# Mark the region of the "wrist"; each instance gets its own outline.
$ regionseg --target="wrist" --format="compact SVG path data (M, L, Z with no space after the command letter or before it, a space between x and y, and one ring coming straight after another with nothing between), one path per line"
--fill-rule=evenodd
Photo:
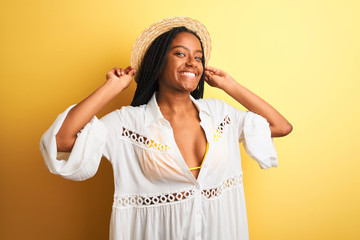
M231 77L227 78L226 77L224 82L223 80L222 82L219 86L219 88L226 92L227 92L235 87L236 84L239 84Z
M118 80L114 80L110 79L106 81L101 87L102 88L108 93L111 95L114 95L114 97L124 90L127 87L120 84L119 84Z
M101 100L105 105L118 95L121 91L121 89L117 89L117 87L109 82L108 81L104 83L96 90L96 91Z

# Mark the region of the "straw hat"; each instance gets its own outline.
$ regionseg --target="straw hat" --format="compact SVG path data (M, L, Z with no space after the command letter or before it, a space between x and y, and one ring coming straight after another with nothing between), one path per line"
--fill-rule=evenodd
M138 69L143 58L148 48L155 39L162 34L176 27L184 26L198 35L203 45L206 65L210 57L211 49L211 41L210 36L205 26L198 21L194 19L187 17L174 17L161 20L153 24L144 30L137 39L134 44L132 48L130 62L131 66L135 67L135 69Z

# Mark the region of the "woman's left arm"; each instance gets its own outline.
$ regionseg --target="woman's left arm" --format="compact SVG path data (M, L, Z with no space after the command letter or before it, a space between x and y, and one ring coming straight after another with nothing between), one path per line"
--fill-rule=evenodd
M258 96L237 82L228 74L222 70L211 67L205 67L205 80L210 86L220 88L250 111L258 114L265 118L269 122L270 126L271 133L271 137L280 137L288 135L292 131L293 127L279 112L268 103Z

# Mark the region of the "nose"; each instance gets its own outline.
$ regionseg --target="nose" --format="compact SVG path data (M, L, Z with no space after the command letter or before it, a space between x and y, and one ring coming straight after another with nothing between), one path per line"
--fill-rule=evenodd
M186 65L187 66L196 67L197 65L197 64L196 60L194 56L190 56L187 58Z

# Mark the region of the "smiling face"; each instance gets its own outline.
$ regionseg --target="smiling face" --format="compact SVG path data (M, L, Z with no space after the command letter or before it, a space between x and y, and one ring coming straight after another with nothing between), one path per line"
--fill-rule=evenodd
M177 92L183 92L190 93L195 90L201 78L203 72L203 68L202 61L203 55L200 42L196 36L191 33L187 32L181 32L176 35L170 47L162 70L159 76L159 91L165 91L167 90Z

